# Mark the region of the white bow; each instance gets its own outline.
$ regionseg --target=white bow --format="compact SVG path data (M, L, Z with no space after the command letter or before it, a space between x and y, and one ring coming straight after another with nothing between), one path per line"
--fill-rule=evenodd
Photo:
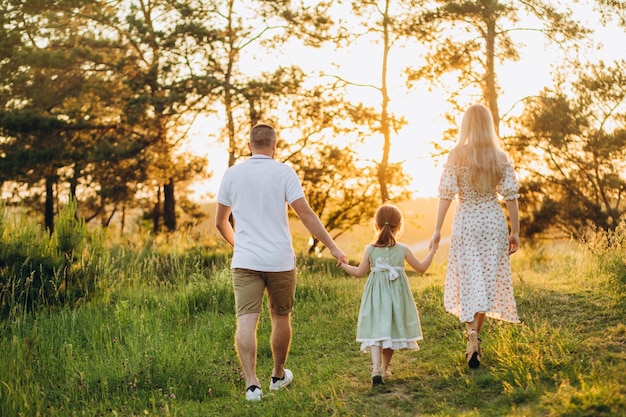
M398 278L400 274L397 272L405 269L400 266L392 266L383 258L376 258L375 266L370 269L375 272L380 271L389 271L389 280L392 281Z

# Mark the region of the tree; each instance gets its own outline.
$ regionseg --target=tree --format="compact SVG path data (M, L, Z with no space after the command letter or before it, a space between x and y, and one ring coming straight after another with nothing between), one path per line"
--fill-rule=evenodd
M527 100L524 112L517 120L517 135L509 140L517 162L528 175L522 179L522 198L529 208L521 222L533 225L527 232L535 234L556 229L570 236L581 238L593 230L614 230L623 219L626 212L623 200L626 195L626 129L623 124L626 119L626 61L622 60L609 65L601 63L588 66L571 86L561 83L553 89L546 88L538 97Z
M288 117L281 128L281 135L297 137L293 142L281 143L276 156L279 160L291 164L301 178L304 192L311 207L334 238L348 231L353 227L371 219L379 203L379 194L376 165L368 161L359 159L354 150L353 126L361 123L364 112L362 106L355 106L345 101L345 93L340 89L322 84L307 90L301 88L292 95L288 108ZM392 165L390 172L395 194L401 198L406 198L406 184L399 165ZM310 254L318 253L325 248L319 248L319 242L315 237L311 236L308 250ZM336 143L338 138L342 139L342 146L329 145L331 141Z
M377 163L377 174L380 196L380 201L385 202L392 200L398 200L408 195L401 190L401 194L393 195L390 189L393 185L391 171L395 169L399 175L395 179L406 184L405 177L401 167L393 167L389 160L392 143L392 135L397 132L406 124L405 120L392 114L389 109L390 97L388 84L390 63L389 58L392 47L401 39L406 39L407 33L419 37L420 32L419 27L413 25L412 30L406 31L410 21L414 21L421 11L421 1L409 1L395 2L391 0L380 1L362 0L351 2L351 12L360 18L359 26L364 28L364 33L354 35L351 40L370 41L374 44L380 44L380 84L363 84L337 77L345 86L350 85L371 88L377 91L380 95L380 108L376 110L368 109L369 120L361 118L361 123L371 128L368 135L374 136L378 135L382 136L382 151L380 159ZM334 42L341 43L345 41L344 37L338 37ZM338 25L346 25L345 21L339 21Z
M64 2L14 3L3 3L3 32L6 36L0 41L2 54L0 74L4 82L0 95L1 130L3 135L2 150L3 182L12 184L19 200L31 197L32 205L40 205L40 196L44 196L44 222L49 231L53 230L56 195L60 184L67 181L71 196L75 196L81 172L91 162L91 153L101 133L113 127L108 119L109 113L102 111L106 106L98 93L112 89L101 90L97 80L101 79L97 57L91 48L93 40L82 28L83 21L76 12L77 7L84 11L95 5L87 1L81 4L72 3L70 10ZM19 188L23 184L30 188L25 192Z
M291 160L300 175L307 200L322 221L326 229L336 238L364 220L373 216L378 204L378 195L376 173L369 168L359 169L356 163L356 155L348 148L342 148L327 144L322 144L313 152L301 152ZM314 254L320 250L318 238L312 237L310 241L309 254Z
M325 2L319 2L314 6L308 6L303 3L298 7L287 1L263 0L215 0L211 1L194 1L189 3L190 23L196 30L188 32L198 47L197 61L204 63L203 80L207 89L212 92L213 106L219 102L224 123L223 134L228 146L228 166L232 166L242 154L247 154L246 141L242 139L252 126L267 116L267 111L272 109L281 98L297 88L302 79L302 74L298 67L287 67L277 64L266 69L254 68L259 61L251 64L245 59L264 54L264 61L278 60L278 53L272 54L291 38L298 37L309 39L311 43L325 31L324 14ZM210 42L205 34L211 34Z
M497 80L497 64L509 60L518 60L520 56L520 46L511 35L516 31L537 31L542 33L550 40L560 44L579 39L588 32L572 19L570 10L559 11L552 3L540 0L515 1L485 0L463 1L434 0L436 7L424 14L417 23L425 28L424 40L434 46L425 56L425 64L418 69L408 69L408 79L410 84L422 80L426 80L440 87L447 88L441 81L445 73L454 73L458 82L453 91L449 91L451 103L454 107L455 113L461 113L468 103L459 103L459 96L465 91L479 91L481 98L491 111L497 132L500 126L500 110L498 104L500 89ZM538 20L539 25L535 27L520 26L525 14Z
M626 1L622 0L595 0L598 5L603 21L604 22L614 19L618 21L619 25L626 28Z
M181 155L176 156L177 149L185 137L188 125L200 108L202 101L212 91L200 80L202 76L197 73L207 63L195 60L200 53L198 45L190 40L194 36L201 37L206 42L212 42L214 31L206 31L198 27L194 10L186 4L160 0L155 1L137 0L127 0L122 8L114 10L115 14L106 15L100 19L116 32L116 40L127 53L124 59L115 62L123 76L130 91L130 96L125 106L125 123L139 135L146 146L144 155L149 160L147 186L157 188L151 195L153 199L152 217L154 233L159 233L162 219L167 232L177 229L176 212L176 181L201 173L204 168L195 161L180 161ZM193 172L183 167L194 166L199 168Z

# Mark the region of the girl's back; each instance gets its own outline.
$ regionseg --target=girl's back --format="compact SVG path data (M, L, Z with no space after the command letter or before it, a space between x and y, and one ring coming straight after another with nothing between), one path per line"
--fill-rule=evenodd
M397 243L396 245L388 247L377 247L373 245L370 245L369 259L372 267L375 267L380 262L385 262L394 267L404 267L405 262L406 248L404 244Z

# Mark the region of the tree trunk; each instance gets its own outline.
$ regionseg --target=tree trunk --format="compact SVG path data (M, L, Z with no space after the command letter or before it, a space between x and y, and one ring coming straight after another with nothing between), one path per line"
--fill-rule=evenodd
M123 237L125 227L126 219L126 204L124 201L121 212L120 228L120 232L119 236L122 237Z
M312 236L312 243L309 248L308 251L308 255L313 256L316 254L317 250L317 245L319 244L319 240L316 238Z
M157 196L156 201L154 205L153 212L153 233L154 235L158 234L160 227L160 222L161 212L160 208L161 202L161 189L159 185L157 192Z
M174 182L171 178L168 183L163 186L164 197L164 201L163 216L164 224L168 232L172 232L176 230L175 198L174 191Z
M383 147L382 158L378 168L377 174L381 193L381 202L384 203L389 200L389 193L387 183L387 170L389 162L389 157L391 144L388 108L389 100L387 84L387 76L388 56L390 47L389 42L389 17L388 13L389 5L389 0L385 2L385 9L383 17L383 51L381 89L382 100L381 117L381 131L384 140Z
M500 121L498 103L498 94L496 86L495 61L496 18L494 10L487 18L486 51L486 65L485 80L483 88L483 95L487 105L491 112L496 133L499 134L499 123Z
M227 120L228 142L229 145L228 150L229 156L228 167L234 166L235 161L236 139L233 115L231 80L234 65L237 55L237 50L235 45L234 32L232 26L234 0L229 0L228 21L229 50L228 51L229 55L227 67L224 80L224 102Z
M44 209L45 227L51 235L54 230L54 182L54 178L50 176L46 177L45 190L45 207Z

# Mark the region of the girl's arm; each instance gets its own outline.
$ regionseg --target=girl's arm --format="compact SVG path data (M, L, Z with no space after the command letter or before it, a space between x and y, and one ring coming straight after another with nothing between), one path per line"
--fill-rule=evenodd
M358 266L352 266L347 263L341 263L340 266L344 271L353 276L358 278L366 276L368 273L370 268L369 255L368 247L366 247L364 251L363 256Z
M434 255L436 251L436 247L434 245L430 247L430 250L423 262L420 262L415 256L411 250L405 245L405 259L410 266L416 271L422 273L426 272L430 265L432 261Z

